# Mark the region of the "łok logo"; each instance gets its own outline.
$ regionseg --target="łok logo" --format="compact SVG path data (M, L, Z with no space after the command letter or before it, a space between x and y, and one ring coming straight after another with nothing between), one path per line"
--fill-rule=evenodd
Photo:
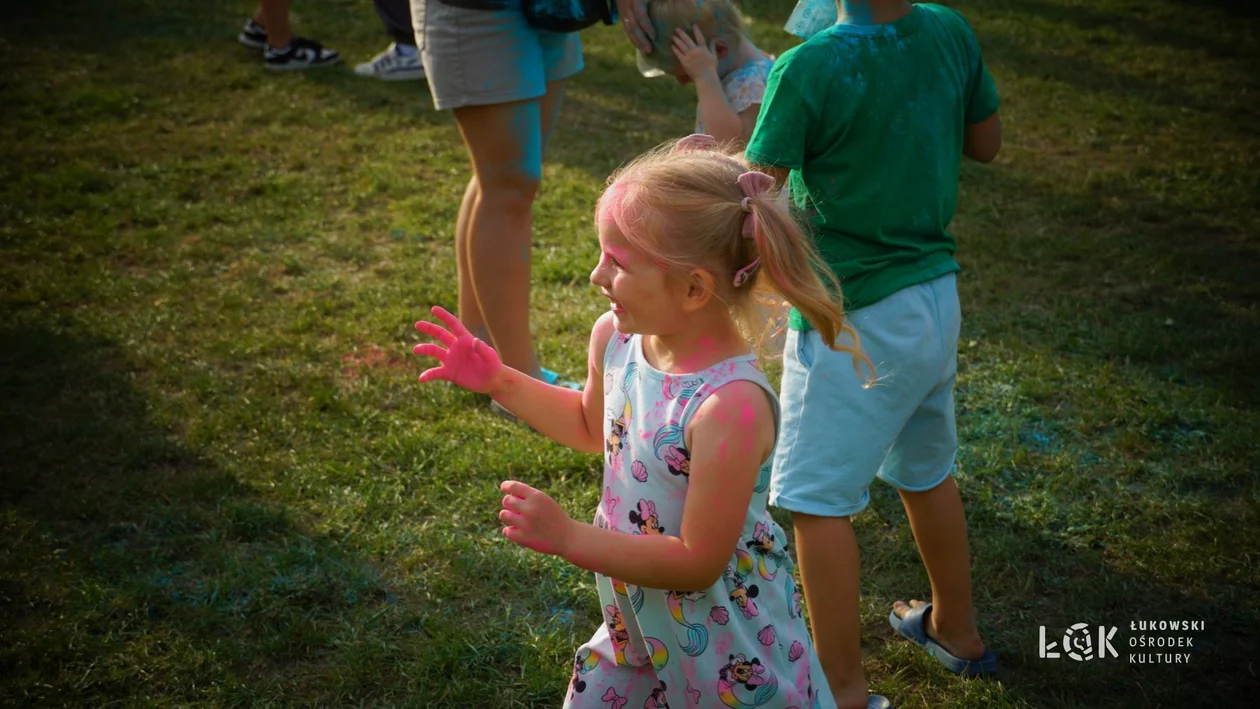
M1095 648L1093 635L1086 623L1076 623L1067 629L1063 636L1061 649L1073 660L1084 661L1095 659L1095 650L1099 659L1105 659L1109 655L1119 658L1111 642L1117 630L1116 627L1097 626L1097 648ZM1059 643L1046 643L1046 626L1040 626L1039 656L1043 659L1057 659L1061 656Z

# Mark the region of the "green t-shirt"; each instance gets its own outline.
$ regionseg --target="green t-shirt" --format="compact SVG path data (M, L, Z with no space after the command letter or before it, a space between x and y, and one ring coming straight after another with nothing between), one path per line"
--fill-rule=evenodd
M998 93L970 26L960 13L937 4L916 4L910 13L893 23L872 26L836 25L783 53L770 73L757 127L746 150L746 158L755 165L790 169L789 185L796 204L813 231L819 250L842 284L846 310L868 306L901 289L956 271L954 237L947 231L956 207L965 125L982 122L998 111ZM790 326L808 330L808 324L794 308Z

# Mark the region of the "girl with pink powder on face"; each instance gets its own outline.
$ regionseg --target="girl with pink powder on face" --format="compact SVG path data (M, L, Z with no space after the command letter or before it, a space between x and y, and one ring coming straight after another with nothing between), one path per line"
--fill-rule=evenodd
M602 255L590 278L611 305L591 330L587 386L581 392L549 385L503 365L495 352L442 308L432 310L447 328L422 320L416 327L439 342L416 345L415 353L436 358L441 365L419 375L422 383L442 379L490 396L541 433L576 450L605 453L601 502L591 524L575 521L548 495L518 480L503 482L503 535L524 548L561 557L595 574L605 621L575 655L565 707L834 707L812 648L781 529L765 508L778 423L778 403L751 347L755 291L788 300L811 320L832 348L853 353L855 369L869 366L820 276L819 257L772 190L773 180L724 150L709 136L695 135L644 155L613 175L598 204L596 219Z

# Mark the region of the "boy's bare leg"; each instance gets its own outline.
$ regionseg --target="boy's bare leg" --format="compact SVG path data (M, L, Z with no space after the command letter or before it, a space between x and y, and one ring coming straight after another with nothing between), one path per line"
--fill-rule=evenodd
M932 609L926 619L925 629L928 635L952 654L966 660L978 660L984 655L985 647L977 632L972 603L971 572L964 508L956 485L952 476L933 489L921 492L900 492L921 557L927 570L932 590ZM894 605L894 612L901 618L913 607L923 605L923 601L913 600L908 604L898 600Z

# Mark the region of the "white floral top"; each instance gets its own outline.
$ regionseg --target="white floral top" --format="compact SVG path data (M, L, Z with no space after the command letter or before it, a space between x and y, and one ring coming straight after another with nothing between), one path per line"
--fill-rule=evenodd
M734 112L738 114L751 106L762 103L768 76L775 60L775 56L767 56L760 60L748 63L732 72L722 79L724 93ZM695 133L706 133L698 105Z

